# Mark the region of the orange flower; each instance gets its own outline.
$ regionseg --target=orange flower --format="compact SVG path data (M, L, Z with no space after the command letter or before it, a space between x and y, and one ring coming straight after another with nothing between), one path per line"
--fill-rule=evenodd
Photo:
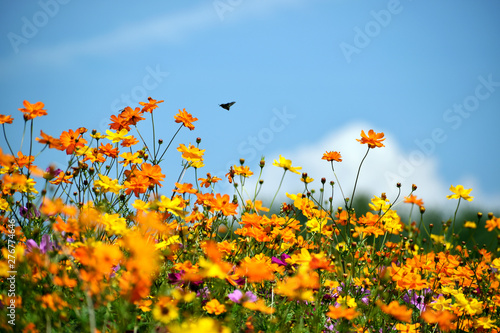
M255 302L251 302L247 301L242 303L242 306L251 310L258 311L259 311L266 314L271 314L275 312L275 308L267 307L262 299L259 299L259 300Z
M148 103L140 102L138 103L143 106L142 112L146 112L153 113L151 112L159 106L157 104L164 102L164 100L158 101L150 97L148 97Z
M124 182L124 186L126 189L125 193L128 195L132 192L134 192L135 196L138 197L140 193L145 193L148 188L149 184L149 179L145 177L139 176L141 177L132 177L128 180Z
M213 314L218 315L223 313L227 311L226 310L225 305L221 304L220 303L217 299L214 299L206 303L206 305L202 308L205 310L210 314Z
M236 209L238 206L237 204L230 202L230 197L226 193L223 197L218 193L217 193L212 207L216 210L220 210L225 216L233 215L237 215Z
M46 134L42 131L40 131L41 133L42 139L41 139L37 137L36 139L39 143L44 144L48 144L49 146L49 148L54 148L59 149L60 146L61 148L61 143L59 139L54 138L51 136Z
M192 194L197 193L197 190L192 188L193 186L193 185L189 183L185 183L181 184L179 183L175 183L176 189L173 190L173 192L182 193L190 193Z
M127 119L120 117L121 116L112 115L109 119L113 122L109 124L110 128L110 129L115 130L118 132L124 129L128 131L130 131L130 127Z
M322 159L326 160L332 162L330 161L334 161L341 162L342 161L342 157L340 153L338 152L332 151L328 152L328 151L323 155Z
M347 320L351 320L355 318L361 314L358 312L353 308L344 308L339 306L337 307L333 306L329 306L329 311L325 314L328 316L332 318L333 319L346 318Z
M61 171L57 177L49 181L49 183L56 185L58 185L62 183L65 183L72 184L72 181L69 179L73 178L73 175L66 175L64 171Z
M119 153L119 152L118 148L114 148L111 144L107 143L106 145L103 145L102 142L99 148L99 152L109 157L113 158L117 158Z
M496 228L499 229L500 229L500 218L496 217L494 217L489 220L486 221L486 223L485 228L489 231L491 231Z
M383 132L379 133L375 133L372 128L370 129L367 136L363 130L361 132L361 140L357 139L356 140L362 144L368 144L369 148L381 147L385 147L381 142L385 140Z
M21 168L25 166L30 165L32 166L32 164L34 161L35 157L30 155L30 156L23 155L20 151L17 153L18 157L19 158L16 158L17 165Z
M201 150L190 143L188 147L187 148L184 144L180 144L177 150L182 153L182 158L183 158L188 161L194 162L199 161L203 161L203 155L205 151L206 150Z
M452 321L456 320L456 316L452 313L448 311L436 311L428 309L421 314L421 318L427 323L432 324L438 323L439 327L442 331L449 331L453 326Z
M45 103L39 102L32 104L26 100L25 101L24 99L23 104L26 108L19 108L19 110L23 112L25 120L29 120L42 116L47 115L47 111L43 109Z
M142 170L137 174L140 176L146 177L148 179L150 184L158 185L158 186L162 187L161 183L160 182L164 180L165 175L161 173L161 167L158 165L154 165L154 166L148 163L144 163L141 167Z
M244 177L249 177L253 175L253 174L252 170L251 172L248 166L237 166L235 165L233 169L235 174L238 175L240 175Z
M414 195L410 195L409 197L405 197L404 200L405 203L409 203L418 205L419 207L423 207L423 200L421 199L416 199L418 198Z
M195 128L193 124L191 124L199 119L197 118L195 118L190 114L183 109L182 112L179 108L179 113L176 115L174 117L176 123L180 123L182 122L184 126L190 129L190 130L194 130Z
M139 140L133 136L129 136L129 137L123 139L120 144L123 147L130 147L139 143Z
M265 280L274 280L275 278L273 270L270 265L266 262L258 259L259 258L253 258L249 259L248 256L241 264L237 272L240 276L246 276L249 282L261 282Z
M140 121L145 119L146 118L140 116L144 113L143 112L139 107L132 109L131 107L127 107L120 113L119 117L125 120L128 125L135 125Z
M9 115L4 115L0 114L0 124L6 124L4 123L12 124L12 123L14 119Z
M215 176L212 177L210 173L207 173L207 178L200 178L197 180L201 181L200 186L207 188L210 187L211 184L214 183L219 182L217 181L221 180L221 179Z
M376 303L380 307L382 311L390 315L396 319L402 321L406 322L410 322L411 320L412 310L403 305L399 305L398 301L393 301L388 305L383 304L379 299Z
M80 148L84 147L87 142L83 137L82 139L82 132L79 128L76 132L70 129L69 128L68 132L65 131L61 134L60 139L60 143L61 143L60 147L57 148L60 150L65 150L68 155L72 155L76 148Z

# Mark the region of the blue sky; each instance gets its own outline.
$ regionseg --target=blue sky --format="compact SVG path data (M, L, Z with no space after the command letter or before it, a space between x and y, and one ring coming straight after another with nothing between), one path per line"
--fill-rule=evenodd
M19 110L23 100L44 102L49 115L35 120L36 135L42 129L53 136L80 126L104 131L111 115L127 105L134 106L150 97L166 100L155 113L157 135L167 141L177 129L172 116L182 108L199 118L195 131L182 131L174 144L194 142L200 136L206 153L206 168L199 173L211 172L221 176L242 157L255 172L261 156L266 156L265 193L274 193L282 172L270 164L281 154L301 166L316 180L311 186L318 188L320 177L333 178L329 165L320 159L325 150L341 151L344 161L335 168L346 192L350 192L364 148L355 141L362 129L387 133L386 148L371 151L362 171L360 186L371 194L393 193L395 179L401 181L406 193L415 182L425 203L445 204L449 186L459 184L473 188L474 203L492 211L500 206L500 158L497 135L500 122L499 1L448 0L436 2L403 0L399 1L353 1L291 0L149 1L145 2L43 0L36 2L3 1L0 16L0 65L1 113L14 115L15 123L6 127L9 136L21 138L22 118ZM171 183L180 171L180 156L173 148L164 167ZM45 151L40 162L65 164L64 156ZM288 192L300 191L299 176L287 175ZM217 105L235 100L235 104L228 113ZM184 180L193 181L194 174L189 174Z

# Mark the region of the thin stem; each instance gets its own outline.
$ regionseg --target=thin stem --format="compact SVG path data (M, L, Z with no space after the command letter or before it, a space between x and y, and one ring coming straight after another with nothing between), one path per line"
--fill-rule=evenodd
M170 141L162 154L158 160L158 164L161 161L164 155L170 146L174 139L181 129L183 125L181 124L180 126Z
M278 193L282 185L284 178L285 175L287 170L285 169L282 177L278 188L276 192L270 205L269 210L271 213L271 209Z
M451 235L453 238L455 225L456 219L456 217L459 207L461 201L461 197L459 197L459 198L456 210L455 211L453 220L452 225L452 235Z
M349 207L349 211L352 208L355 192L359 176L361 168L362 165L367 156L370 149L370 147L368 147L367 151L361 162L359 167L358 170L354 186L352 195L350 200L351 200Z
M342 194L342 196L344 200L345 203L345 196L341 186L340 181L339 181L334 169L333 161L331 161L331 164L332 170L338 185L339 185L339 188Z

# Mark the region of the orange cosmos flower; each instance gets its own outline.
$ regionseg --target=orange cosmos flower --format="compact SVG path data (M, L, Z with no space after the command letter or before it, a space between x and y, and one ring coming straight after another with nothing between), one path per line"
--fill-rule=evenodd
M417 196L413 195L408 196L410 197L405 197L404 200L405 203L409 203L418 205L419 207L423 207L423 200L421 199L417 199Z
M235 174L238 175L240 175L244 177L249 177L253 175L253 174L252 170L251 172L248 166L237 166L235 165L233 169Z
M144 163L141 167L142 170L138 172L138 175L146 178L149 179L149 183L152 184L162 187L161 183L160 182L164 180L165 175L161 173L161 167L158 165L154 165L154 166L148 163Z
M47 111L43 109L45 103L39 102L32 104L26 100L24 100L22 104L26 107L24 108L19 108L19 110L23 112L25 120L29 120L38 117L42 116L47 115Z
M61 171L57 177L52 180L49 181L49 183L56 185L58 185L62 183L65 183L72 184L71 178L72 180L73 176L74 175L66 175L64 171Z
M0 124L6 124L4 123L12 124L12 123L14 119L9 115L4 115L0 114Z
M131 107L127 107L120 113L119 117L125 120L125 122L129 125L134 125L134 126L140 121L145 119L146 118L140 116L144 113L143 112L139 107L132 109Z
M127 119L120 117L121 116L112 115L109 119L113 122L109 124L110 128L110 129L115 130L118 132L124 129L128 131L130 131L130 127L128 122Z
M361 314L358 312L353 308L344 308L340 306L337 307L333 306L329 306L329 311L325 314L328 316L332 318L333 319L346 318L347 320L351 320L355 318Z
M103 145L102 142L99 148L99 152L109 157L113 158L117 158L119 153L119 152L118 148L114 148L110 143L108 143L105 145Z
M51 136L46 134L42 131L39 131L42 133L40 133L42 137L41 139L37 137L36 139L39 143L44 144L48 144L49 146L49 148L54 148L59 149L60 146L61 148L61 143L59 139L54 138Z
M221 304L220 303L217 299L214 299L210 301L202 308L205 310L210 314L213 314L218 315L223 313L227 311L226 310L225 305Z
M443 331L449 331L453 326L452 321L456 320L456 316L452 313L448 311L436 311L428 309L421 314L421 318L427 323L432 324L438 323L439 328Z
M121 143L119 144L123 147L130 147L139 143L139 140L133 136L129 136L129 137L123 139Z
M381 147L385 147L381 142L385 140L383 132L379 133L375 133L372 128L368 133L368 137L362 129L361 134L361 140L357 139L356 140L362 144L368 144L369 148Z
M491 219L486 221L486 223L485 228L489 231L491 232L494 228L500 229L500 218L496 217L492 217Z
M192 194L197 193L197 189L193 189L193 185L189 183L184 183L182 184L175 182L176 189L173 190L173 192L182 193L190 193Z
M176 123L183 123L183 125L191 130L192 130L196 129L192 123L198 120L198 118L196 118L192 117L192 115L185 111L185 107L182 111L179 108L179 112L174 117Z
M68 132L64 131L61 135L59 140L61 144L57 149L61 150L65 150L68 155L72 155L76 148L80 148L84 147L87 142L82 136L82 130L72 131L74 130L69 129Z
M406 322L410 322L411 320L412 310L403 305L398 305L400 304L396 301L392 301L389 305L383 304L379 299L376 303L381 309L384 312L390 315L396 319L402 321Z
M212 177L210 173L207 173L207 178L200 178L197 180L201 181L200 186L207 188L211 186L210 185L215 183L221 180L221 179L215 176Z
M228 179L229 183L232 183L233 181L233 180L235 173L233 168L231 165L229 172L225 175Z
M139 176L141 177L132 177L128 180L124 182L124 186L126 189L125 193L128 195L132 192L134 192L135 196L138 197L140 193L144 193L147 191L149 184L149 179L145 177Z
M239 205L231 202L230 201L230 197L226 193L223 197L218 193L217 193L212 207L216 210L220 210L225 216L233 215L237 215L236 209Z
M342 157L340 153L338 152L332 151L328 152L328 151L323 155L322 159L332 162L333 161L341 162L342 161Z
M205 150L201 150L190 143L188 148L184 144L180 144L177 150L182 153L182 157L186 160L191 162L202 161Z
M34 161L35 157L30 155L30 156L23 155L20 151L17 153L18 157L19 158L16 158L17 165L21 168L28 165L32 165L32 164Z
M237 272L240 276L246 276L249 282L261 282L265 280L274 280L275 278L273 270L268 263L259 260L255 258L248 259L248 256L245 261L242 262Z
M247 301L242 303L242 306L251 310L258 311L259 311L266 314L272 314L275 312L275 308L267 307L265 303L262 299L260 299L255 302L251 302Z
M143 106L142 112L146 112L153 113L151 112L159 106L157 104L164 102L164 100L158 101L150 97L148 97L148 103L140 102L138 103Z

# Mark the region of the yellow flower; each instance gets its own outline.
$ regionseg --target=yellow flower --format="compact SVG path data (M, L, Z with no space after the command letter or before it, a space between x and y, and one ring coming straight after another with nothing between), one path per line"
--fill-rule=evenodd
M218 321L211 318L201 318L195 322L184 322L180 325L171 327L169 325L169 329L174 333L197 333L201 332L208 333L230 333L231 331L229 328L219 325Z
M476 229L477 227L476 223L471 221L467 221L464 223L464 227L467 228Z
M429 305L435 310L438 311L442 311L451 309L451 304L452 300L451 299L447 299L443 296L442 295Z
M128 133L129 132L125 129L123 129L115 133L109 130L105 130L108 135L105 137L110 140L114 143L117 143L121 141L127 139L129 139L133 136L126 136Z
M495 325L495 321L491 320L492 319L488 316L489 317L483 317L476 319L475 320L475 328L479 328L480 327L484 329L495 329L499 328Z
M471 189L463 189L465 188L461 185L457 185L455 188L453 185L451 185L450 190L452 192L456 194L446 196L448 197L446 198L449 199L458 199L462 198L468 201L472 201L474 197L468 195L472 191L472 187Z
M324 227L326 226L327 220L325 219L321 219L319 220L315 217L305 223L309 229L310 227L310 231L313 232L321 232Z
M177 216L184 216L183 208L182 205L183 203L181 199L177 196L172 200L163 195L162 194L161 199L158 203L157 202L160 212L164 212L165 210Z
M100 222L104 225L107 232L111 235L111 234L118 235L123 235L126 233L127 229L127 223L125 218L119 217L119 214L113 214L111 215L106 213L102 217Z
M279 158L279 162L276 160L275 159L273 165L276 166L283 168L286 172L288 170L294 173L298 174L300 173L296 170L300 170L303 168L301 167L292 167L292 161L286 159L280 155Z
M352 297L348 295L344 297L342 296L340 296L338 297L337 302L342 305L346 306L349 308L356 308L357 306L357 304L355 298L352 298Z
M165 324L169 323L173 320L177 319L179 315L177 307L172 299L168 297L161 297L158 301L153 310L153 314L154 318Z
M11 210L8 202L4 198L0 198L0 210L5 211L9 211Z
M118 180L116 179L112 180L110 177L103 175L99 174L99 178L101 179L94 182L95 187L96 187L100 188L102 192L111 192L118 195L120 190L123 189L123 186L118 184Z

